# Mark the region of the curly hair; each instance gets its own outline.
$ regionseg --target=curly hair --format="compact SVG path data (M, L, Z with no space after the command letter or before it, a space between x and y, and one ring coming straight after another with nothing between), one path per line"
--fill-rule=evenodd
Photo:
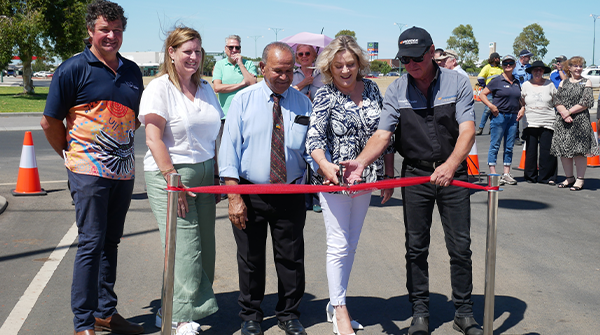
M164 59L157 76L161 76L167 73L171 82L181 91L181 85L177 71L169 53L169 47L175 50L185 43L197 39L202 46L202 39L200 34L195 29L183 26L180 26L171 31L165 41L164 48ZM201 76L203 72L203 68L205 56L205 50L201 47L201 56L200 65L197 71L192 75L191 80L194 83L199 87L201 84Z
M104 0L96 0L88 5L86 19L86 25L89 31L94 31L96 22L99 17L104 17L105 21L111 22L116 20L120 20L122 24L124 31L127 24L127 18L125 17L123 8L119 5L113 2Z
M579 56L574 56L567 60L566 64L563 64L563 70L566 73L567 77L572 77L569 67L573 65L580 65L585 68L585 60L583 57Z
M357 80L361 80L370 70L369 62L367 54L351 36L341 35L336 38L324 48L323 52L319 55L316 62L316 66L320 71L323 77L323 83L328 84L332 83L333 81L331 70L332 63L335 57L339 52L348 51L355 57L359 67L359 71L357 76Z

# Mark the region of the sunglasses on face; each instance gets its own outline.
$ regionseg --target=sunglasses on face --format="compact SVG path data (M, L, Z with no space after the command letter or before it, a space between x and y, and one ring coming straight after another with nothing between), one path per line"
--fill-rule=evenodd
M225 46L231 51L235 50L234 49L238 51L241 50L241 46Z
M506 66L515 65L515 61L504 61L506 62L502 62L502 66Z
M412 57L402 56L400 59L401 63L405 65L409 64L411 60L414 62L419 63L423 61L424 59L424 55L427 53L428 49L420 56L418 57Z
M300 57L307 56L307 57L311 55L311 52L305 52L303 53L302 52L298 53L299 58Z

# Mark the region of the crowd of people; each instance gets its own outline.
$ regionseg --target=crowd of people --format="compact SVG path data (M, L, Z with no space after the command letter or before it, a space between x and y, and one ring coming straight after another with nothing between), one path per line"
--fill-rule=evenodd
M79 238L73 273L71 300L75 335L91 335L100 330L129 335L143 333L143 327L125 319L117 312L116 280L117 252L134 185L134 132L143 123L149 149L144 158L144 175L150 206L157 222L164 251L167 208L166 180L173 174L181 175L181 187L217 185L309 183L319 185L350 184L394 178L394 151L403 157L400 177L429 176L430 183L402 188L406 251L406 287L413 310L408 334L429 334L429 275L427 262L434 205L439 209L449 258L452 299L456 310L452 328L466 335L484 334L473 316L469 190L449 184L454 180L468 180L466 159L477 134L481 134L489 115L491 138L488 166L493 174L502 139L504 143L502 182L516 185L510 171L514 141L518 133L518 120L526 120L523 135L527 141L526 181L556 185L558 156L568 177L558 187L580 190L583 186L587 156L599 153L591 128L589 110L593 103L591 82L581 77L583 57L557 58L560 69L547 80L542 77L551 70L539 61L529 64L530 53L525 49L518 57L493 53L478 78L484 88L480 96L487 108L476 131L473 94L469 79L458 63L457 51L436 49L428 31L414 26L399 35L397 56L408 72L391 84L383 98L378 85L364 76L370 71L367 53L350 36L339 36L321 50L306 44L291 46L280 41L267 44L258 68L241 57L241 37L232 35L225 37L225 58L214 66L213 87L201 77L204 54L201 36L196 30L181 26L169 32L164 44L164 60L160 72L145 89L138 66L118 54L127 22L123 9L113 1L97 0L89 5L86 21L90 45L62 64L54 75L41 124L52 147L64 159L75 206ZM330 297L325 312L335 334L348 335L365 328L352 317L346 304L347 289L360 236L372 193L322 192L317 195L227 194L228 212L237 249L241 334L262 335L266 264L266 239L270 230L278 282L278 301L274 309L279 326L287 335L306 335L298 310L305 291L304 230L307 208L323 213L327 244L326 267ZM172 327L178 335L195 335L201 330L198 321L218 311L213 285L215 274L215 212L221 196L180 192L177 201L177 236L173 296ZM393 188L381 191L383 204L393 196ZM155 325L162 327L162 309L158 310ZM265 80L256 81L259 71Z

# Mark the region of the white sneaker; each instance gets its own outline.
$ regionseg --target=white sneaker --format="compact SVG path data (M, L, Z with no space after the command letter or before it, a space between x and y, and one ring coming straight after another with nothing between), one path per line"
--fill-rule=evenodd
M201 327L198 323L192 321L178 327L177 326L176 335L195 335L199 334Z
M155 326L158 328L162 328L162 308L159 308L155 318ZM172 322L172 329L176 329L177 328L177 324L176 322Z
M504 182L504 184L512 185L516 185L517 183L517 181L513 178L511 174L503 174L500 180Z

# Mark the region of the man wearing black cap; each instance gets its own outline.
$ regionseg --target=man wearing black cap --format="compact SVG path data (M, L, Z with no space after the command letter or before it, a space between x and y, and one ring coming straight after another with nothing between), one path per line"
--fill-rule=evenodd
M515 68L513 71L513 76L519 81L521 86L522 86L524 82L531 80L532 75L526 71L531 66L530 61L532 54L529 50L523 49L519 54L519 59L516 63ZM514 144L517 145L522 145L523 143L520 138L520 123L517 123L517 129L516 136Z
M391 136L395 134L395 148L404 157L401 177L430 176L430 183L402 188L406 245L407 288L412 306L413 317L408 334L429 334L429 281L427 261L433 208L437 204L445 234L446 245L450 258L452 300L456 309L453 328L464 334L479 335L483 333L473 316L471 295L472 289L472 266L470 244L470 193L468 189L449 185L453 179L467 181L467 164L465 160L474 143L475 133L475 122L472 89L468 79L458 72L440 68L434 61L434 46L430 34L422 28L413 27L400 34L398 56L408 72L390 85L386 93L378 129L356 160L345 162L346 170L345 174L349 183L359 180L364 168L379 157L390 141Z

